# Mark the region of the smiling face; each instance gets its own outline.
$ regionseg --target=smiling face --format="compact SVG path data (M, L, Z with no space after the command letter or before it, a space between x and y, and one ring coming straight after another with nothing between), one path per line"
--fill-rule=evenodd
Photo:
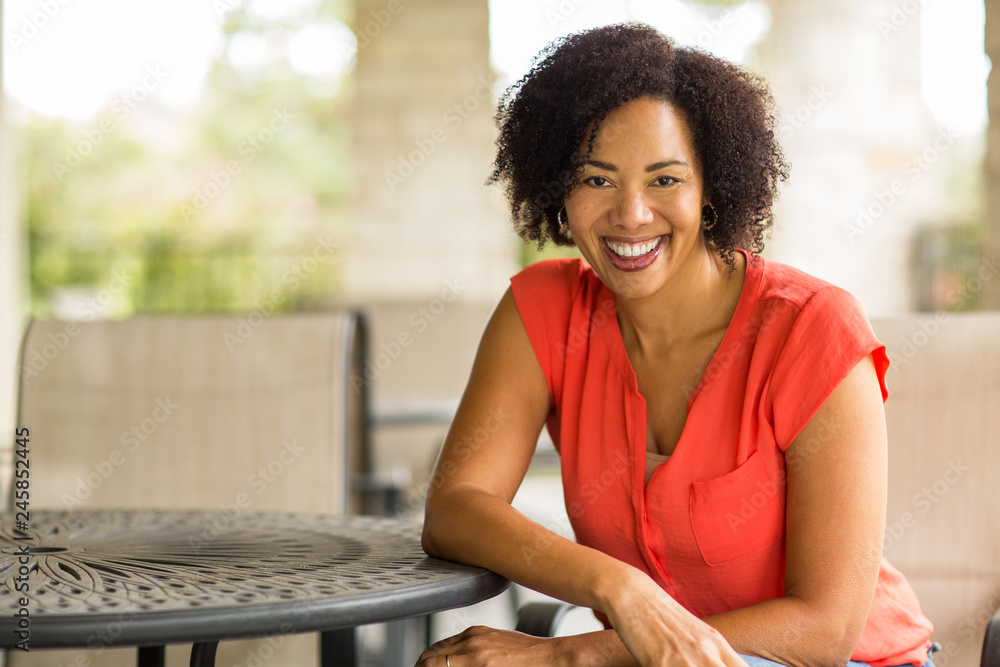
M564 201L568 223L577 247L605 284L621 298L636 299L655 294L675 277L695 268L709 253L700 227L702 208L708 201L704 190L701 170L688 126L683 116L671 104L649 97L642 97L625 104L610 113L600 125L591 155L587 159L578 185Z

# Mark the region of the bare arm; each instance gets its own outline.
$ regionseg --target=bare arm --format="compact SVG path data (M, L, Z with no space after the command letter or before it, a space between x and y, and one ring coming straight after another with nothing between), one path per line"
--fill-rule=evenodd
M552 406L546 382L509 290L500 302L485 331L466 391L433 473L426 508L422 546L431 555L489 568L519 583L565 601L602 610L608 615L632 653L645 665L744 665L716 631L690 614L641 571L596 550L576 544L533 522L509 505L528 467L538 435ZM587 659L606 661L613 653L630 662L620 643L609 642L608 633L596 633L566 640L539 640L517 645L519 660L502 664L544 664L535 660L545 659L554 664L585 664ZM445 655L477 654L477 664L486 664L483 654L511 650L512 633L489 635L479 630L440 642L422 655L420 665L443 666ZM454 667L469 663L451 658Z
M752 654L789 665L844 665L859 641L874 594L880 564L887 491L887 445L882 397L871 356L859 363L831 395L786 452L787 473L785 597L705 618L706 622L720 630L738 652Z
M509 290L498 306L485 331L467 388L435 468L426 505L423 544L428 554L489 568L518 582L581 605L595 606L598 601L581 575L593 580L597 573L586 569L612 567L612 559L558 536L515 511L510 505L528 467L536 442L551 405L547 383L533 351ZM566 568L559 565L566 558L575 559L574 564L585 571L566 577Z

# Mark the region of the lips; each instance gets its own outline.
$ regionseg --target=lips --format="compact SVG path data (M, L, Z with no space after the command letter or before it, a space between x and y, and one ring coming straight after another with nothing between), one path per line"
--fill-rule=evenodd
M665 239L669 239L669 235L662 235L657 237L634 241L628 241L624 239L611 239L607 237L602 238L602 246L614 266L623 271L637 271L647 268L656 258L662 249Z
M614 241L607 238L603 239L606 245L620 257L629 258L642 256L652 251L659 243L663 236L645 241L634 243Z

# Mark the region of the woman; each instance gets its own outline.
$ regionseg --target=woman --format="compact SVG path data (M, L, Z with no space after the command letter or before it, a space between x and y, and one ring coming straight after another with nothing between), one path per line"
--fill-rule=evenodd
M499 149L492 180L503 183L520 233L527 240L575 244L585 259L539 262L515 276L486 328L466 391L432 478L422 542L428 554L489 568L535 590L596 610L607 631L547 640L477 627L431 646L419 659L426 667L484 665L846 665L928 665L931 628L906 580L881 557L886 495L885 373L889 359L850 294L786 266L759 258L777 184L787 178L787 167L775 139L773 106L766 88L755 76L703 53L681 49L647 25L625 24L591 30L550 45L535 66L501 101ZM578 542L564 540L510 508L544 423L560 451L566 505Z

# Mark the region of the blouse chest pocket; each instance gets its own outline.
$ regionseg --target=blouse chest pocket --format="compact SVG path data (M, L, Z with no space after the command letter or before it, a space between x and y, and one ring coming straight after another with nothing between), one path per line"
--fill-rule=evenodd
M785 488L773 482L759 453L755 451L743 464L731 472L717 478L692 483L689 506L690 518L697 543L702 556L708 565L720 565L750 555L772 544L784 535L785 519L779 494L784 494Z

